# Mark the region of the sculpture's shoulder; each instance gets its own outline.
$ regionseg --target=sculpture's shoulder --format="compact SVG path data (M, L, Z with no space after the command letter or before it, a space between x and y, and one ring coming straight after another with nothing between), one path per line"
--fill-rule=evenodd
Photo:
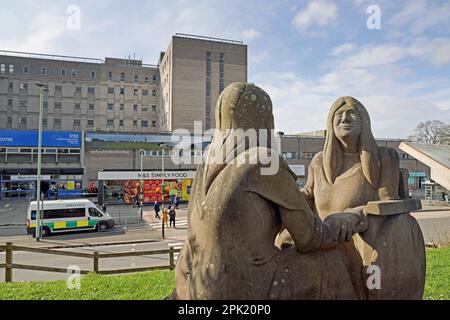
M396 165L398 166L399 160L399 156L397 152L394 148L382 146L383 147L379 147L380 160L382 164L389 166Z
M319 167L319 168L323 166L323 151L319 151L312 159L310 165L312 167Z

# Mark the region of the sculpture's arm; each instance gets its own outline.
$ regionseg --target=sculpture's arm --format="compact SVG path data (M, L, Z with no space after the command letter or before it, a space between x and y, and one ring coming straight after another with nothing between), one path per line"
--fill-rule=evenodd
M399 177L400 173L399 166L399 157L396 151L392 148L380 147L380 157L381 163L380 174L379 187L378 191L380 200L394 200L399 199L398 191L399 187Z
M313 211L315 207L314 192L314 170L312 162L308 167L308 176L306 184L301 190L301 191L305 196L305 198L309 206Z

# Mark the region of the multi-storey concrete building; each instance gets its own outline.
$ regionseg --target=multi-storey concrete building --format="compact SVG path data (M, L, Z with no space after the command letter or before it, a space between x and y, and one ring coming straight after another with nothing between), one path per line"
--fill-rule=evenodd
M125 59L105 58L105 60L12 52L0 52L0 88L0 112L5 116L0 118L0 129L34 130L38 128L39 96L40 90L36 83L43 83L48 89L44 97L44 109L43 126L44 130L67 131L96 130L122 132L158 132L157 117L159 97L159 78L157 66L142 65L142 61Z
M194 121L201 121L203 130L215 128L214 108L217 98L224 88L233 82L247 82L247 46L241 42L237 41L177 34L172 39L166 51L161 54L159 65L161 80L161 103L162 109L161 118L162 130L171 131L181 128L186 129L192 132L194 128Z
M35 83L43 83L48 89L44 98L44 116L43 125L45 130L68 131L96 131L149 133L173 130L179 128L193 129L194 121L202 121L205 129L214 128L214 104L223 88L234 81L247 81L247 46L237 41L178 34L172 38L166 52L162 53L158 65L143 64L142 60L109 58L103 60L86 58L5 51L0 51L0 113L5 116L0 118L0 129L33 130L38 129L39 89Z

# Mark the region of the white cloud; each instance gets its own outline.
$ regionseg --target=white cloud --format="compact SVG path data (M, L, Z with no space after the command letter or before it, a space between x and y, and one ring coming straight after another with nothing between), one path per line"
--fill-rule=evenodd
M447 29L450 21L450 2L445 2L442 4L438 4L425 0L417 0L413 1L408 1L407 5L399 12L392 17L389 22L394 26L406 26L412 33L416 35L424 33L427 29L443 27Z
M334 3L324 0L316 0L308 3L307 7L305 9L298 12L292 21L295 27L302 31L312 31L311 29L314 27L324 27L335 23L337 18L338 11L338 7Z
M334 56L339 56L354 49L356 47L355 44L351 43L346 43L339 46L333 48L329 55Z
M261 35L262 34L258 31L254 29L246 29L242 31L242 37L247 40L249 41L252 40L259 38Z
M251 55L250 55L249 59L251 64L258 64L270 58L270 54L267 50L261 52Z
M450 38L438 38L434 39L422 38L414 39L409 45L401 45L389 43L385 43L378 45L368 45L363 47L358 51L334 62L341 68L363 68L374 67L398 63L404 59L409 58L417 58L438 66L443 65L450 64ZM338 47L330 51L330 56L336 56L336 52L342 49Z

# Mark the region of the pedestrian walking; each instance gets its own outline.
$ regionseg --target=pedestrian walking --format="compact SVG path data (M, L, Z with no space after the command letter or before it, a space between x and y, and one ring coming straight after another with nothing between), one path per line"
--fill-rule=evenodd
M170 222L169 224L171 227L173 223L173 227L176 228L175 224L176 214L175 208L173 206L169 206L169 212Z
M175 209L178 209L179 202L179 198L176 194L174 197L174 201Z
M160 211L160 206L158 202L159 201L155 201L154 208L155 214L155 218L160 219L159 213Z

